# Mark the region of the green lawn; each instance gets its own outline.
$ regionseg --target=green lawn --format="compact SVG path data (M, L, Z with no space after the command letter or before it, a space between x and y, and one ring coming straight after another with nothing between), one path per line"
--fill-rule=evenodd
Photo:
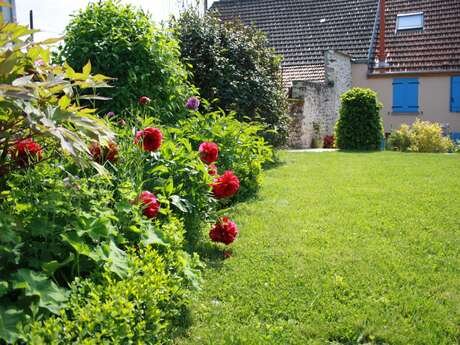
M177 340L178 344L412 344L460 344L460 155L379 153L286 153L282 155L285 164L267 172L259 198L238 206L232 216L239 225L240 237L233 247L233 257L227 260L209 259L202 291L197 293L192 308L192 325L185 337Z

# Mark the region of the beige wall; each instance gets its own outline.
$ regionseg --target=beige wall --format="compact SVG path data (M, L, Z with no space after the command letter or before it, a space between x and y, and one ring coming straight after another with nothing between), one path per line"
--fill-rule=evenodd
M398 128L403 123L411 124L418 117L424 120L441 123L449 123L451 132L460 132L460 113L454 113L450 112L451 76L423 76L411 75L410 77L419 77L419 108L420 114L416 115L404 115L392 114L392 84L393 78L389 77L367 78L367 64L353 64L352 69L352 81L353 87L364 87L373 89L377 92L380 100L384 106L381 112L382 117L384 121L385 131L388 132Z

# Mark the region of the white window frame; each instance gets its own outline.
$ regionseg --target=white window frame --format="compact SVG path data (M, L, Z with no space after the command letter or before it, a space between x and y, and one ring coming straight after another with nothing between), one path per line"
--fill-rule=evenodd
M424 28L424 13L422 12L417 12L413 13L397 14L396 28L396 32L413 30L417 30L419 29L423 30ZM405 17L413 17L416 16L420 16L421 18L421 25L419 26L413 26L409 27L399 28L400 18Z

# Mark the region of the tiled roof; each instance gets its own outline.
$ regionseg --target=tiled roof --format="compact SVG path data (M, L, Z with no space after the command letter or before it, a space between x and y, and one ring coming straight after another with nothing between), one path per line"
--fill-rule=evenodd
M460 0L386 0L385 21L386 25L385 36L386 49L388 68L385 68L385 72L428 72L460 71ZM396 32L396 24L397 14L424 12L424 30L401 32ZM378 38L374 54L378 54L379 44Z
M283 80L283 85L288 88L293 80L306 80L318 82L323 82L325 79L325 69L324 64L312 64L308 65L290 66L285 66L282 68Z
M319 71L317 66L324 65L324 51L330 49L338 50L350 55L355 59L367 59L377 8L378 0L221 0L214 3L212 8L218 10L221 18L227 20L239 18L246 24L255 24L258 28L267 33L270 43L279 54L283 55L283 68L289 67L290 73L294 70L301 71L308 78L317 78L319 82L325 71ZM314 67L304 67L308 65L314 65ZM306 71L316 71L311 73Z

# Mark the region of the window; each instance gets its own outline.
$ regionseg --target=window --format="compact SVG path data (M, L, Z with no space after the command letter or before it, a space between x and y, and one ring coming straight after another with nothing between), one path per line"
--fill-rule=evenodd
M424 23L424 17L423 13L414 13L410 14L398 14L397 19L397 31L411 30L418 29L423 29Z
M453 76L451 80L451 111L454 112L460 112L460 76Z
M419 83L418 78L398 78L393 80L393 112L402 113L415 113L419 111Z

